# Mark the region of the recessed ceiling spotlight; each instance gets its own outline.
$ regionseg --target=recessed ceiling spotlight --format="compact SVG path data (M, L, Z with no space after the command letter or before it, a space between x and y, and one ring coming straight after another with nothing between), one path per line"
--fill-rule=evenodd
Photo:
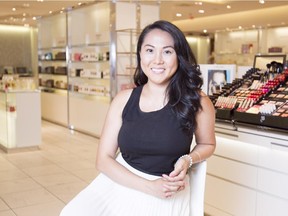
M36 20L37 18L35 16L31 19Z
M16 11L16 8L12 8L12 11Z
M207 33L208 32L206 28L205 30L204 28L203 33Z
M81 6L83 4L80 2L79 1L78 6Z
M195 2L195 5L202 5L204 3L200 2Z
M198 13L203 14L206 12L203 10L198 10Z
M52 14L53 12L54 11L49 11L49 14Z
M252 25L252 28L256 28L256 25Z
M26 13L23 13L23 17L27 16L26 15Z
M259 0L260 5L261 4L264 4L265 2L265 0Z
M64 12L61 10L60 13L61 14Z
M176 13L176 17L182 17L182 14L180 13Z
M229 5L226 6L227 9L231 9L231 6Z
M242 26L239 26L238 29L242 29Z

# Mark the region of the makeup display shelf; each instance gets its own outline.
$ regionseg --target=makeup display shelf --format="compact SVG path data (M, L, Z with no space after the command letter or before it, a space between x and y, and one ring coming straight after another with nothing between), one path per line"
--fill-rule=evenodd
M288 69L283 69L282 64L277 64L274 62L273 68L269 63L267 70L261 70L257 68L252 68L246 72L242 79L236 79L231 83L226 84L219 93L213 94L210 98L215 106L216 114L216 118L219 120L229 121L235 124L250 124L259 127L266 127L274 129L284 130L288 130Z

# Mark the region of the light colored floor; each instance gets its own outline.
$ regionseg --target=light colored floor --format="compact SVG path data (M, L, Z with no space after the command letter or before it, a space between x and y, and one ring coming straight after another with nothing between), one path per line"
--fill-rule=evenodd
M98 142L98 139L77 132L73 134L66 128L44 121L42 124L42 144L39 151L34 151L8 154L0 151L0 216L58 216L64 205L86 186L99 174L95 168L95 161Z

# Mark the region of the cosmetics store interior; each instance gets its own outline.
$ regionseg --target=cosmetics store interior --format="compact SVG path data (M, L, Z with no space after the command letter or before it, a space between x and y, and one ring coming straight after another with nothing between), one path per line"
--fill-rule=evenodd
M202 89L210 98L215 108L216 121L215 126L217 145L215 152L207 161L207 167L205 179L204 206L205 216L285 216L288 211L288 70L287 58L288 48L288 4L284 1L235 1L220 0L186 1L61 1L43 0L27 1L0 1L0 216L56 216L67 203L99 174L95 167L95 162L98 144L107 111L114 96L123 89L133 87L133 75L136 63L135 50L139 33L147 24L160 19L171 21L183 31L198 61L204 82Z

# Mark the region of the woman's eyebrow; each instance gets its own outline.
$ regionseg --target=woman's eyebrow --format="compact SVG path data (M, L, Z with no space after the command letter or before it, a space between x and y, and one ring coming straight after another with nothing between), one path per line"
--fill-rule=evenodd
M166 48L170 48L175 49L174 46L170 45L162 47L165 49ZM144 47L148 46L151 47L155 48L156 47L150 44L145 44Z

